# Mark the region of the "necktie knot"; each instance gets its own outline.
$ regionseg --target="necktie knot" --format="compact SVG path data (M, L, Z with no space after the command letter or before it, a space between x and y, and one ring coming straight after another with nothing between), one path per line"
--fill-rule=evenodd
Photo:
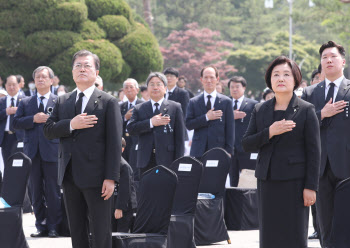
M41 101L42 101L46 98L43 96L40 97Z
M132 105L134 104L130 103L129 108L130 109L134 106Z
M207 99L207 104L206 107L208 112L210 109L212 109L211 102L211 100L210 100L212 96L211 95L207 95L208 101Z
M155 108L156 107L154 111L154 115L156 115L160 114L160 111L158 107L159 105L159 103L154 103Z
M84 97L84 93L82 92L79 93L79 98L76 103L75 108L75 114L78 115L82 113L82 98Z
M11 107L14 107L14 98L12 96L11 101Z
M83 98L84 96L84 94L85 93L81 92L79 94L79 99Z
M235 102L233 109L236 110L237 110L238 106L238 100L237 99L233 102Z

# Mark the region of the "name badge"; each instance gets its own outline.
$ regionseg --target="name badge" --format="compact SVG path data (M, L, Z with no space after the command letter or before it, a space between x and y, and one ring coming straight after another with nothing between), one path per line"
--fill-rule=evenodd
M24 147L24 143L22 142L18 142L17 147L18 148L23 148Z
M12 166L15 167L22 167L23 165L23 159L14 159L13 162Z
M251 153L250 158L252 160L256 160L258 156L258 153Z
M184 164L180 163L179 166L178 171L185 171L190 172L192 167L192 164Z
M216 160L207 160L206 167L218 167L218 162L220 161Z

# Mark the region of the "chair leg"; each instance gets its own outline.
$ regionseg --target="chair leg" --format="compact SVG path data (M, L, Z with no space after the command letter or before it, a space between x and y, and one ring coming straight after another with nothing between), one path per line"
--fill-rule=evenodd
M229 238L227 241L228 244L231 244L231 240Z

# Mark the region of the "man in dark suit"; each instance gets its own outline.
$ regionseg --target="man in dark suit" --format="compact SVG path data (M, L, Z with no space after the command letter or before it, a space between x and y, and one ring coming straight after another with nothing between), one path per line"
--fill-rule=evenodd
M112 203L110 199L113 193L115 184L119 179L119 170L121 154L122 122L118 101L111 95L97 89L94 84L99 71L100 61L97 55L86 50L82 50L73 55L72 66L73 79L77 85L77 90L59 97L54 108L53 112L44 127L45 136L50 139L60 138L58 184L62 185L66 209L70 227L73 248L84 248L88 247L99 248L112 248L111 229L111 215ZM87 218L90 222L92 237L92 245L89 244L88 225L85 225Z
M23 141L24 134L23 130L16 130L13 126L13 119L18 107L19 103L25 97L19 94L19 85L17 81L16 76L12 75L7 77L5 84L6 92L7 90L8 96L0 98L0 144L1 144L3 160L5 165L7 160L16 150L19 141Z
M314 104L319 121L320 127L322 154L321 152L321 161L319 187L316 206L321 238L321 244L323 248L334 248L331 239L333 214L334 210L334 194L337 183L346 178L350 177L350 154L349 149L344 149L349 146L350 132L349 104L350 98L350 80L346 79L343 74L345 63L345 49L331 40L321 46L319 53L321 59L322 71L324 71L326 77L324 81L304 89L302 99Z
M139 88L138 84L136 80L129 77L123 84L124 92L127 98L127 101L120 104L121 113L123 120L123 137L126 142L126 147L122 154L123 157L129 164L132 167L134 175L134 179L139 182L139 175L137 167L136 168L137 162L137 152L138 136L131 136L128 131L126 127L132 115L134 107L138 104L143 103L143 101L137 98L137 93L138 95Z
M58 157L58 139L52 140L51 141L44 137L43 126L46 121L53 110L57 97L50 92L50 88L54 74L50 67L41 66L34 70L33 75L37 90L37 95L23 99L20 103L14 118L13 124L15 128L24 130L24 144L23 151L32 161L32 167L30 175L30 190L32 203L36 219L36 224L37 232L32 234L31 237L41 237L45 236L54 237L58 237L58 225L61 221L62 217L61 211L60 190L57 181L57 177L58 167L57 163Z
M248 98L244 96L247 84L246 80L240 76L234 76L228 81L228 86L233 103L232 109L233 108L235 123L235 137L234 150L232 158L232 165L230 169L230 182L232 187L238 187L239 175L242 169L248 169L255 170L256 160L251 158L252 154L243 151L241 142L249 123L251 114L255 106L258 102L254 100Z
M186 84L187 84L187 80L185 76L181 76L178 78L177 85L178 87L185 90L185 92L186 90L188 94L190 99L194 97L194 95L189 89L185 88Z
M215 66L206 66L201 71L201 80L204 90L203 94L197 96L191 99L188 108L186 119L186 126L188 130L194 129L194 133L191 146L190 155L199 158L207 151L215 147L220 147L225 149L228 153L232 154L234 142L234 117L232 109L232 100L226 96L223 95L216 92L216 85L219 79L218 71Z
M53 94L57 95L57 91L59 87L59 84L60 80L58 76L56 75L53 79L53 83L51 87L51 89L50 89Z
M137 167L140 168L140 172L142 173L158 165L168 166L176 159L184 155L184 134L185 130L181 105L173 101L164 99L167 83L167 79L162 73L154 72L149 75L146 81L151 100L135 106L131 119L127 127L130 135L138 135L139 139L137 153Z
M189 101L189 97L188 93L184 90L176 86L178 79L179 71L174 68L166 68L163 73L166 76L168 84L167 83L167 88L165 96L165 99L174 101L180 103L181 105L182 110L184 118L185 120L187 108Z
M18 92L20 96L25 96L25 94L23 90L25 85L25 81L23 76L21 75L16 75L17 81L19 85L19 92Z

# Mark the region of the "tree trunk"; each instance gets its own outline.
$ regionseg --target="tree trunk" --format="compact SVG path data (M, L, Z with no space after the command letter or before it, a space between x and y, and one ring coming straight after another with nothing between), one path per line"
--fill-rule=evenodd
M151 10L151 0L143 0L143 11L145 20L148 24L153 34L153 18Z

